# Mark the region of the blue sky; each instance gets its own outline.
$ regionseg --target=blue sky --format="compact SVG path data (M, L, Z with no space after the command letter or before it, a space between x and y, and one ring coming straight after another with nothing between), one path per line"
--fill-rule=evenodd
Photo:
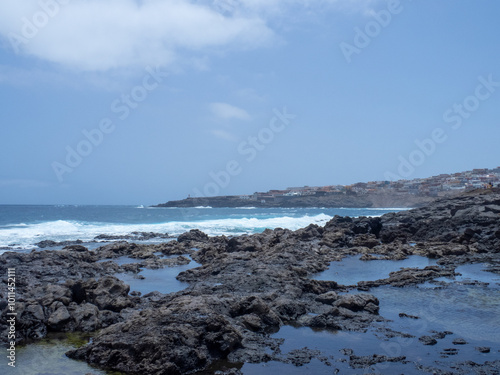
M494 0L476 1L264 0L22 0L10 0L0 3L0 204L152 204L193 195L245 194L290 186L346 184L362 181L424 177L437 174L500 165L500 47L498 42L500 3Z

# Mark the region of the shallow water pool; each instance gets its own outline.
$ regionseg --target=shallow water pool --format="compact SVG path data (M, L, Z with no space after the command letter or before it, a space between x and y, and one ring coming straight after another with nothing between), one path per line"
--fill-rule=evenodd
M332 280L342 285L355 285L360 281L372 281L387 278L391 272L399 271L402 268L416 267L417 268L424 268L431 265L436 265L436 260L420 256L410 256L406 259L402 260L374 260L364 261L360 260L360 255L345 257L342 261L335 261L331 262L328 269L314 276L313 279L318 280Z
M115 274L115 276L130 286L130 291L136 291L144 295L151 292L157 291L164 294L173 293L180 291L186 288L190 284L183 282L181 282L176 279L177 275L182 272L194 268L202 266L193 260L188 264L179 266L167 267L156 269L150 269L144 268L139 274L135 275L124 273ZM141 276L145 279L136 278Z
M64 354L68 351L84 345L89 342L89 337L81 334L71 333L65 334L60 333L56 334L49 334L46 338L31 344L17 347L16 365L15 369L2 363L1 373L11 375L83 375L91 373L95 375L120 375L120 372L109 372L96 369L83 362L70 359Z

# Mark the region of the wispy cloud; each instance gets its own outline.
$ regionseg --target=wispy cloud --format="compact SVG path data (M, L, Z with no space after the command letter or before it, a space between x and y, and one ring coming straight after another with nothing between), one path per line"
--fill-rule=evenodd
M230 120L234 119L247 121L251 120L251 117L247 111L245 110L229 104L228 103L216 102L217 103L212 103L208 106L210 110L217 118L225 120Z
M236 95L240 98L244 99L245 100L256 102L263 102L267 100L269 98L265 95L259 94L255 89L251 88L244 88L236 91L235 94Z
M228 141L235 142L239 140L240 139L236 136L227 131L218 129L214 129L210 131L215 137Z

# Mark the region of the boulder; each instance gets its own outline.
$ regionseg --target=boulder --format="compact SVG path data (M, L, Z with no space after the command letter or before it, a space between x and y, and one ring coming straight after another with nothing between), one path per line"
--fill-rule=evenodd
M61 330L63 326L71 320L71 316L68 311L65 305L60 305L50 316L47 323L49 327L55 330Z
M209 240L209 236L197 229L193 229L178 236L177 241L177 242L181 243L190 241L199 242L205 242Z
M334 303L338 298L338 297L337 293L333 291L329 291L329 292L324 293L316 297L315 300L321 303L328 304L330 305Z
M74 328L79 331L86 332L93 332L101 327L100 315L99 309L95 305L88 303L84 303L80 305L72 304L68 309L73 320L75 325Z
M134 304L128 294L130 290L130 287L120 280L112 276L106 276L97 281L92 280L85 285L85 292L89 302L96 305L101 310L109 310L114 312L118 312L127 307L133 307Z
M434 338L430 336L421 336L419 339L419 341L423 343L423 345L433 345L437 344L437 340Z
M359 293L361 294L347 295L343 295L335 302L335 306L342 307L355 312L358 311L366 311L372 314L378 314L379 308L379 302L377 298L372 295L365 293Z

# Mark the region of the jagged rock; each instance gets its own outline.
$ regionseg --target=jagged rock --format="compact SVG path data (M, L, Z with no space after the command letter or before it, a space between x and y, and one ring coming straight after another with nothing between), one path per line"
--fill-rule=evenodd
M85 303L80 305L74 304L68 307L71 316L75 323L74 329L84 332L93 332L101 327L100 313L98 307L94 305L89 303Z
M441 352L442 356L446 357L454 355L457 355L459 352L459 350L455 348L446 348Z
M491 349L490 347L476 347L475 349L480 352L483 353L490 353Z
M194 229L182 234L178 236L177 241L177 242L181 243L189 241L201 242L205 242L209 239L208 235L197 229Z
M59 329L66 323L71 319L71 315L69 313L67 309L64 305L60 305L50 316L48 320L48 324L51 328L56 330Z
M401 362L405 361L406 357L404 356L394 357L390 357L383 355L374 354L371 356L361 356L351 355L349 359L349 363L352 368L366 368L373 365L378 363L389 362Z
M88 248L85 247L81 245L70 245L63 247L63 250L66 250L80 252L84 252L89 251Z
M456 338L458 339L454 339L452 343L455 345L466 345L467 343L467 341L465 339L461 338Z
M355 311L360 311L364 310L368 312L373 314L377 314L379 310L379 300L372 295L364 293L359 294L351 295L343 295L335 302L335 306L347 308L348 310Z
M320 295L315 298L316 301L326 304L333 304L338 298L338 297L337 293L333 291L329 291Z
M91 345L68 352L69 357L77 359L85 359L93 363L110 366L123 371L142 373L162 373L180 374L197 369L203 369L209 361L224 358L242 345L242 334L225 318L219 314L212 314L206 317L196 316L190 313L180 316L169 314L169 310L159 309L133 315L126 323L119 323L105 329L101 335L97 337ZM176 306L182 310L181 305Z
M61 301L64 305L68 305L71 301L71 291L66 286L62 285L53 284L49 284L43 288L41 292L45 294L40 301L43 306L47 306L51 305L55 301Z
M416 316L404 313L399 313L399 317L404 318L417 319L421 319L417 316Z
M358 282L358 288L365 290L369 288L384 285L391 285L397 287L402 287L422 283L441 277L455 277L455 272L447 268L442 268L438 266L428 266L423 269L413 268L405 268L399 271L391 272L388 278L372 281L366 281Z
M312 350L308 348L304 348L300 349L293 350L288 353L284 362L286 363L290 363L296 366L302 366L311 362L312 358L321 354L319 350Z
M96 305L101 310L108 310L118 312L127 307L133 307L134 304L128 295L131 287L115 277L110 276L102 277L99 281L91 280L85 284L85 288L88 301Z
M419 341L423 343L423 345L433 345L437 344L437 340L434 338L430 336L421 336L419 339Z
M31 315L34 320L43 321L45 320L45 314L43 308L40 304L34 304L26 307L25 311L24 309L24 314L29 315Z
M291 321L296 320L299 316L304 315L307 311L305 304L294 300L283 298L281 298L274 302L274 308L283 321Z

